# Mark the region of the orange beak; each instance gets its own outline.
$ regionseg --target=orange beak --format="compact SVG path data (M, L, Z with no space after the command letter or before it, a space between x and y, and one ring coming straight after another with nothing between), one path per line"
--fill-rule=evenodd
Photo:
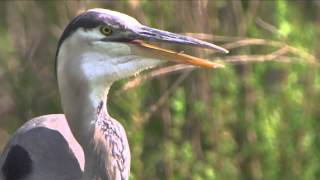
M161 59L164 59L173 61L179 63L193 65L206 68L220 68L225 66L222 64L212 62L205 59L200 58L189 55L182 53L177 52L162 48L161 48L157 46L142 42L139 42L138 45L139 46L148 50L148 53L149 57L161 57ZM147 55L145 54L144 54L145 56Z
M178 62L176 63L181 63L193 65L208 68L213 68L224 67L224 65L222 64L212 62L205 59L200 58L192 56L182 53L176 52L143 42L146 41L163 42L173 44L186 45L210 49L223 52L224 53L228 53L228 50L216 45L190 37L161 30L141 25L138 26L132 27L132 32L131 36L132 40L130 43L134 44L134 50L136 54L150 58L163 59Z

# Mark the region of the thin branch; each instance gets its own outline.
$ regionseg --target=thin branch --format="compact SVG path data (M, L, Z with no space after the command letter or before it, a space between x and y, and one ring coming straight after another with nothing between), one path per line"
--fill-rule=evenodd
M229 43L223 45L224 48L229 49L239 48L240 47L252 45L267 45L277 47L287 47L288 49L288 54L289 52L291 53L301 57L302 58L306 59L309 63L318 65L317 59L312 55L302 50L292 46L289 46L288 44L276 41L271 40L261 39L260 39L249 38L245 39Z
M192 71L192 69L188 69L188 70L181 74L175 82L170 86L168 90L164 92L157 102L150 106L150 110L142 115L142 119L145 120L150 118L152 114L156 112L159 108L160 107L167 101L170 95L171 94L173 93Z
M289 47L285 46L284 47L276 51L266 55L241 55L233 56L229 56L223 61L230 63L236 63L251 62L257 62L270 61L274 60L279 57L284 55L288 52L288 48Z
M265 21L259 17L255 19L256 24L267 31L268 31L274 34L279 34L279 30L273 25Z
M305 51L295 47L289 45L283 42L265 39L253 38L234 37L218 36L201 33L184 33L187 35L200 39L208 41L217 41L230 42L230 43L227 43L221 46L227 49L233 49L245 46L260 45L265 45L277 47L282 47L287 46L288 48L288 52L289 52L307 60L309 63L317 65L319 64L316 57L309 53ZM233 41L235 42L231 42L229 41Z
M192 69L196 68L195 66L182 64L176 64L178 65L174 65L160 68L161 69L156 69L149 72L140 76L136 77L133 79L129 81L123 86L119 92L123 92L133 88L139 85L143 82L147 80L150 80L156 77L158 77L162 75L165 75L170 74L174 72L177 72L188 69Z

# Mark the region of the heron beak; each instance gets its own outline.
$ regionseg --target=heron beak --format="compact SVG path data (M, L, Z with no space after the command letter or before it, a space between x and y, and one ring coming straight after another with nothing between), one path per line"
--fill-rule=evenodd
M169 60L175 61L179 63L189 64L193 65L207 68L211 68L224 67L224 64L215 63L207 60L182 53L158 47L158 46L152 45L143 41L163 42L172 44L187 45L219 51L224 53L228 53L228 50L216 45L203 41L190 37L169 32L152 28L146 26L142 26L137 28L135 32L137 36L138 41L136 40L131 42L143 48L147 49L148 54L152 57ZM145 51L144 54L145 56Z

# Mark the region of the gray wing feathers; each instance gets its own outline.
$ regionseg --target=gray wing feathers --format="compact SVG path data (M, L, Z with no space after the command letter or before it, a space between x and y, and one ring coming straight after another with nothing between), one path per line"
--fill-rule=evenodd
M21 172L24 172L18 180L54 180L58 179L63 180L77 180L81 178L84 167L84 155L81 147L74 138L70 130L67 122L63 114L54 114L52 115L46 115L35 118L27 122L17 130L5 148L0 159L0 179L9 180L9 177L18 177L13 174L16 171L11 171L10 168L15 168L20 162L13 156L21 155L21 152L26 152L24 157L28 156L31 160L31 165L21 167ZM26 167L31 168L31 171L26 171ZM22 159L29 159L19 157L19 161ZM11 178L10 180L15 180Z

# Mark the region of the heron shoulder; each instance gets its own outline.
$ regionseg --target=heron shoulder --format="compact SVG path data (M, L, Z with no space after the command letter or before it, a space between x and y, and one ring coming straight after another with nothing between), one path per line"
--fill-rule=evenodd
M41 116L30 120L18 129L7 144L0 158L0 179L8 180L21 179L26 179L24 180L32 179L36 180L41 179L55 179L58 177L61 179L78 179L81 177L84 167L84 155L81 147L73 137L63 114L51 115Z

